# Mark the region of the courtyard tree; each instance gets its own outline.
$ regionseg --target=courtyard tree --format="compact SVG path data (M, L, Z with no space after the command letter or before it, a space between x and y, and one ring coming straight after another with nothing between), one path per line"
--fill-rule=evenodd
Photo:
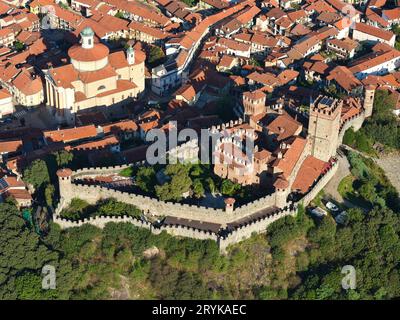
M189 191L192 184L192 181L189 175L189 167L182 164L171 164L166 166L164 173L168 176L170 180L161 185L156 186L155 189L157 196L162 200L172 200L177 201L181 199L185 193Z

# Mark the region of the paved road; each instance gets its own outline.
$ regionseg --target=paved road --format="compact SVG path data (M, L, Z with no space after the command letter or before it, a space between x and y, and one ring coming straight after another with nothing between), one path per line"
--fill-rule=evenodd
M339 166L337 172L327 184L324 189L325 195L324 199L331 201L336 202L345 206L348 208L359 208L361 207L343 198L338 191L338 187L343 178L351 174L350 169L350 164L348 161L346 156L338 149L338 157L337 155ZM360 208L366 211L368 210L364 208Z

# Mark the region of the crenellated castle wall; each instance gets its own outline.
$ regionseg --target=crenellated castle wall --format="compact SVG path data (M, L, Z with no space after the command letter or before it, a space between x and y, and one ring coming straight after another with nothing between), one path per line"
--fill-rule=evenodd
M338 146L342 144L344 135L346 131L347 130L352 127L354 131L358 131L362 126L365 119L365 112L363 109L363 111L351 117L341 124L339 132L338 142Z
M226 235L219 237L218 243L221 252L226 254L227 247L231 245L239 242L249 238L254 234L257 234L265 232L268 226L273 222L285 216L290 215L294 216L297 212L297 207L295 206L291 208L287 208L278 211L267 217L253 221L252 221L247 224L240 226L231 232Z

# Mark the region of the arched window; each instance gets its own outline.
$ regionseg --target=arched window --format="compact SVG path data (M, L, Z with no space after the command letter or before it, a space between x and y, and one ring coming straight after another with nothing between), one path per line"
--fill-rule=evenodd
M103 85L102 85L100 86L99 86L97 90L99 91L104 89L107 88Z

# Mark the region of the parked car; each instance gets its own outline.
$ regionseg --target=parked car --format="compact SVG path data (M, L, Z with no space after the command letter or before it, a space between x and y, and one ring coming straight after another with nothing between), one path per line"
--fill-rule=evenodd
M312 215L318 218L321 218L328 215L328 213L323 209L319 207L315 207L313 208L312 208L310 212L311 214Z
M337 224L344 224L346 222L347 218L347 212L345 211L343 211L340 213L334 218Z
M339 211L338 205L337 207L334 203L328 201L325 206L331 211L335 212Z

